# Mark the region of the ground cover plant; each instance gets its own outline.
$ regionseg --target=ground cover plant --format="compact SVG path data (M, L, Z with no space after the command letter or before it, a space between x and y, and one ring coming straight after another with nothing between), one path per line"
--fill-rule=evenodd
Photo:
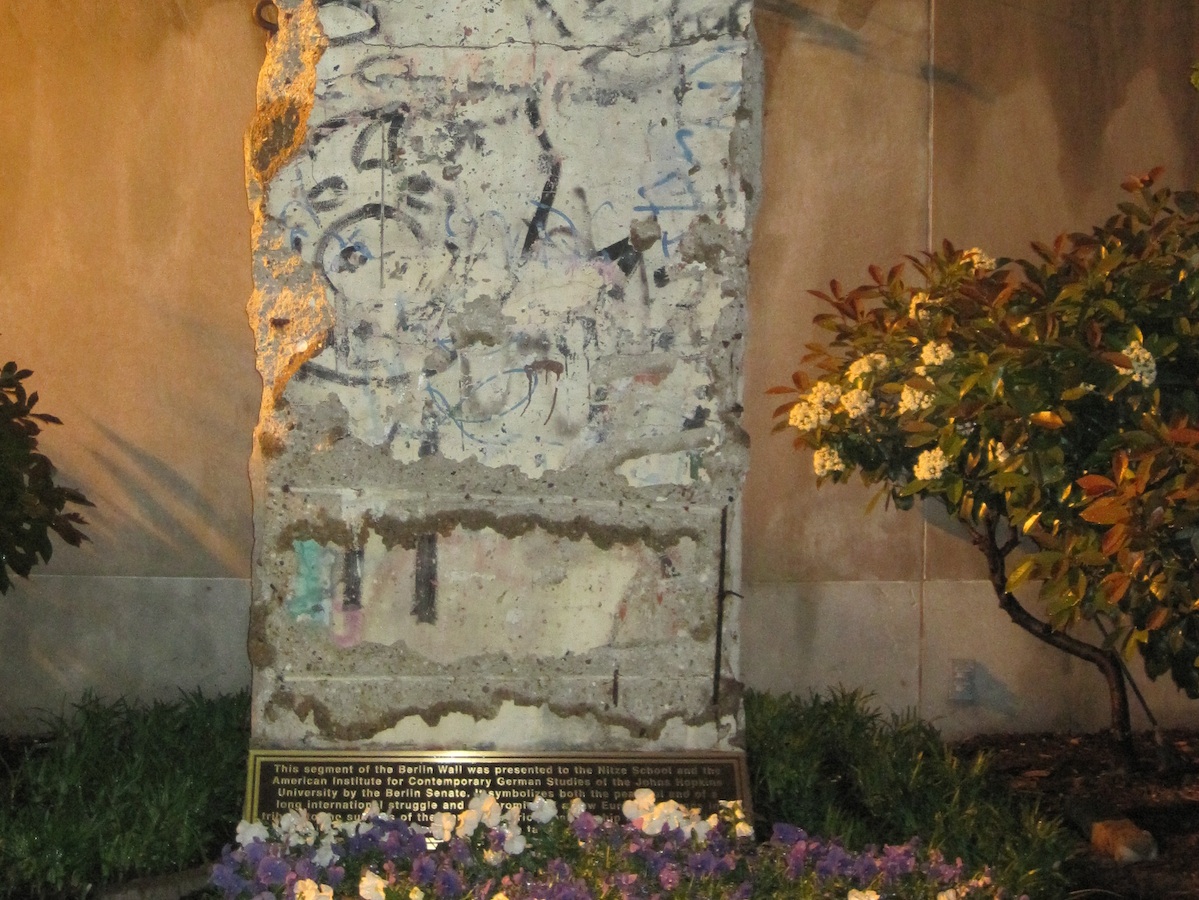
M835 692L805 699L750 693L747 703L747 733L758 833L730 806L713 822L643 793L629 801L630 821L608 824L569 810L528 809L522 820L496 818L499 807L480 798L474 812L429 823L448 840L440 854L418 854L415 830L384 818L338 830L327 817L291 816L274 832L244 824L236 834L243 846L227 848L207 896L318 897L321 885L357 898L367 869L391 885L379 895L414 900L461 897L607 897L631 900L647 892L662 896L821 898L871 897L930 898L954 888L965 896L1057 897L1063 887L1060 863L1072 845L1060 829L987 787L985 766L954 760L932 728L911 718L885 719L859 693ZM56 721L54 735L0 768L0 897L80 897L130 877L174 872L218 856L240 817L248 741L247 698L243 695L209 700L198 695L149 707L85 700L70 721Z
M1056 823L1039 817L1034 804L1017 805L988 779L981 759L961 764L946 748L933 728L909 716L885 720L859 692L837 692L805 699L750 693L747 702L747 736L759 835L733 803L708 818L641 789L626 803L622 822L594 819L578 801L561 812L545 801L504 809L491 795L479 795L459 814L440 813L427 823L405 823L374 812L353 823L291 813L271 825L245 823L214 869L213 884L227 898L415 900L464 898L520 900L735 898L793 898L797 900L905 898L1059 897L1065 892L1061 863L1076 844Z
M813 291L830 308L814 320L832 334L828 343L813 343L789 386L772 389L793 397L777 409L778 429L794 429L797 447L811 447L817 481L845 482L854 472L904 510L921 498L944 505L985 556L998 605L1019 627L1050 645L1098 667L1109 688L1112 730L1129 750L1132 746L1125 659L1139 654L1150 677L1168 674L1188 695L1199 698L1199 562L1199 197L1199 193L1158 188L1158 171L1125 182L1130 197L1108 221L1089 232L1033 245L1034 259L990 259L979 251L944 247L888 269L871 266L871 282L847 291L834 281L827 292ZM1070 629L1080 622L1093 623L1106 638L1093 643ZM1038 616L1020 588L1038 583ZM1008 567L1017 549L1029 551L1023 561Z
M213 859L228 839L241 813L248 743L248 695L243 693L213 698L191 692L175 703L133 704L86 697L69 717L54 719L49 734L35 742L21 742L0 764L0 897L20 898L93 896L98 887L134 877L175 871Z
M958 900L1015 896L994 884L988 872L968 873L960 861L951 862L916 842L852 852L837 841L821 840L792 825L777 824L768 841L758 844L736 801L724 804L720 812L705 819L671 801L658 802L651 791L640 789L624 804L624 823L594 818L577 799L562 816L552 802L538 798L521 807L502 808L493 796L480 793L460 814L438 813L427 830L373 811L359 820L344 822L290 813L274 826L242 824L237 847L226 852L214 869L213 882L228 900L238 898L408 900L471 898L477 900L652 900L777 898L781 900L879 900L884 897L900 900Z
M1057 818L1043 815L1036 803L1018 803L990 776L984 756L959 757L948 747L934 727L911 714L884 717L861 691L836 690L806 697L746 692L747 742L755 816L761 830L776 822L794 823L815 834L835 835L851 848L903 843L915 836L950 860L961 859L970 872L989 866L996 883L1035 897L1054 895L1064 884L1060 863L1070 854L1074 841Z

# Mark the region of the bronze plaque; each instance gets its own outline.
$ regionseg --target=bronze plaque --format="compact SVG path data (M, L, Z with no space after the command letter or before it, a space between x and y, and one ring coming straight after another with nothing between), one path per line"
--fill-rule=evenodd
M620 820L622 804L639 788L651 788L659 801L670 799L708 814L716 811L720 800L740 800L749 814L749 785L744 753L732 752L608 753L503 753L495 752L250 750L245 817L251 820L303 807L311 814L326 812L343 819L356 818L373 802L382 810L414 824L427 824L436 812L460 812L477 793L490 792L504 805L523 805L538 795L557 802L562 812L575 796L582 799L593 814Z

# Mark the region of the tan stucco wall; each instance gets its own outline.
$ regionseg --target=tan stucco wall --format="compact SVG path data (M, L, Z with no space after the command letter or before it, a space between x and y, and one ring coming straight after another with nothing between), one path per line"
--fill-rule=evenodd
M1087 227L1112 213L1125 175L1163 164L1173 185L1193 187L1199 168L1199 95L1188 85L1189 68L1199 56L1199 11L1191 4L1160 2L917 0L797 2L762 0L757 22L768 59L764 194L753 250L746 402L752 444L746 493L744 671L750 685L801 692L829 684L868 687L891 708L913 707L951 733L1010 728L1092 728L1104 725L1105 693L1099 676L1027 638L997 612L981 557L936 510L862 512L871 493L857 485L816 488L809 453L795 454L787 437L769 433L774 399L763 391L786 380L815 331L809 325L818 303L805 292L836 278L849 286L866 280L869 262L886 266L947 237L960 247L980 246L993 255L1024 255L1029 241ZM1199 708L1163 683L1153 693L1157 710L1166 721L1199 721ZM978 702L969 706L949 701L953 660L974 661Z
M260 392L244 305L250 292L249 217L244 190L242 135L251 115L264 38L241 0L117 4L90 0L57 7L25 1L0 5L0 355L32 369L42 407L65 421L45 433L44 448L60 467L63 481L82 488L97 506L87 514L92 542L79 551L62 547L40 577L0 598L0 723L28 706L49 705L91 683L105 693L171 694L176 686L205 681L211 688L244 683L248 673L243 640L220 641L214 628L244 626L251 541L251 512L246 467Z
M745 394L752 447L746 503L743 671L755 687L800 690L836 682L873 688L892 707L915 706L951 731L1006 727L1091 727L1102 723L1103 698L1091 675L1042 652L997 615L973 553L934 513L862 512L867 492L833 485L816 492L809 459L769 432L771 404L762 392L792 371L815 309L805 289L863 278L868 262L887 263L943 237L996 254L1022 252L1028 240L1087 225L1108 214L1124 174L1166 164L1171 184L1192 185L1199 174L1199 96L1186 84L1189 65L1199 57L1199 13L1177 0L810 0L760 0L756 19L768 67L764 189L753 249L750 338ZM235 685L248 679L243 644L251 539L247 458L260 395L245 307L250 291L250 220L243 187L242 134L251 117L264 36L250 21L248 0L115 4L92 0L55 7L23 2L0 5L0 353L33 369L45 408L67 422L45 438L66 479L93 497L91 546L61 551L43 575L0 600L0 724L94 685L110 693L170 694L175 684ZM950 660L973 659L981 666L984 703L966 709L947 703ZM1197 712L1160 690L1170 717L1195 719Z

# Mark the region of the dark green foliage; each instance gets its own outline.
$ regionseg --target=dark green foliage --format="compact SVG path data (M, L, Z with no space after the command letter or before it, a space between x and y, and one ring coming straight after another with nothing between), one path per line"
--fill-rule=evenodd
M951 861L960 857L970 871L991 864L997 882L1037 897L1059 896L1064 887L1059 865L1067 856L1072 842L1058 822L1044 819L1035 808L1019 808L988 775L983 757L968 761L956 758L932 726L912 716L883 718L860 691L836 691L804 699L751 692L746 697L747 743L755 819L761 828L780 821L798 825L812 834L840 838L849 848L860 849L868 845L901 844L916 835Z
M66 504L93 505L79 491L54 484L54 467L48 458L38 451L38 438L42 424L59 424L57 417L32 411L38 400L37 392L27 393L22 382L33 373L10 361L0 371L0 593L6 593L11 584L9 571L26 578L39 559L44 563L51 558L53 547L50 536L51 530L69 544L77 547L87 537L75 526L87 523L78 513L65 511Z
M248 695L244 693L210 699L198 693L185 695L179 702L146 706L84 698L71 718L56 720L49 738L29 747L10 769L0 768L0 897L79 897L95 893L97 887L135 877L179 871L213 858L233 834L241 813L248 743Z

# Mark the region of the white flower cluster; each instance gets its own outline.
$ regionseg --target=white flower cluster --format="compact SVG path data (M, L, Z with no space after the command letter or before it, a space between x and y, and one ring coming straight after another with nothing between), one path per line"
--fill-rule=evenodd
M831 420L831 411L829 407L836 404L840 400L841 390L840 386L824 381L817 381L807 394L791 409L788 420L789 424L801 431L812 431L821 426L827 426Z
M844 471L845 465L837 450L831 447L820 447L815 451L813 459L813 468L817 477L823 478L835 472Z
M996 266L996 261L976 247L962 252L961 257L962 261L971 264L976 272L993 270Z
M1121 352L1131 361L1132 369L1116 366L1117 370L1122 374L1131 374L1132 380L1141 383L1147 387L1153 384L1156 378L1156 363L1153 356L1142 344L1139 340L1134 340Z
M898 411L900 415L910 412L918 412L931 406L934 399L931 393L915 389L905 385L902 390Z
M841 405L850 419L857 419L867 414L875 407L875 402L870 393L862 389L855 388L844 393L841 398Z
M927 366L942 365L954 358L954 353L950 343L944 340L939 342L927 342L921 350L921 360Z
M914 477L919 480L935 480L941 477L948 466L948 460L941 448L937 447L922 452L918 458L914 470Z
M702 843L709 831L718 824L721 815L713 814L706 818L701 817L697 808L686 808L672 800L657 802L653 790L641 788L635 791L632 799L625 801L622 807L622 813L634 826L647 835L655 835L665 830L680 830L686 838L693 836ZM734 825L734 832L737 837L750 837L753 833L753 829L746 819L738 801L720 801L725 816L729 817Z
M923 323L927 323L930 317L927 307L931 305L929 295L925 292L918 292L912 296L909 305L909 317Z
M875 352L854 360L846 369L846 378L852 382L857 382L872 372L884 370L888 365L888 359L884 353Z
M826 406L835 405L841 397L842 391L841 386L825 381L817 381L810 390L807 396L808 402L818 406Z

